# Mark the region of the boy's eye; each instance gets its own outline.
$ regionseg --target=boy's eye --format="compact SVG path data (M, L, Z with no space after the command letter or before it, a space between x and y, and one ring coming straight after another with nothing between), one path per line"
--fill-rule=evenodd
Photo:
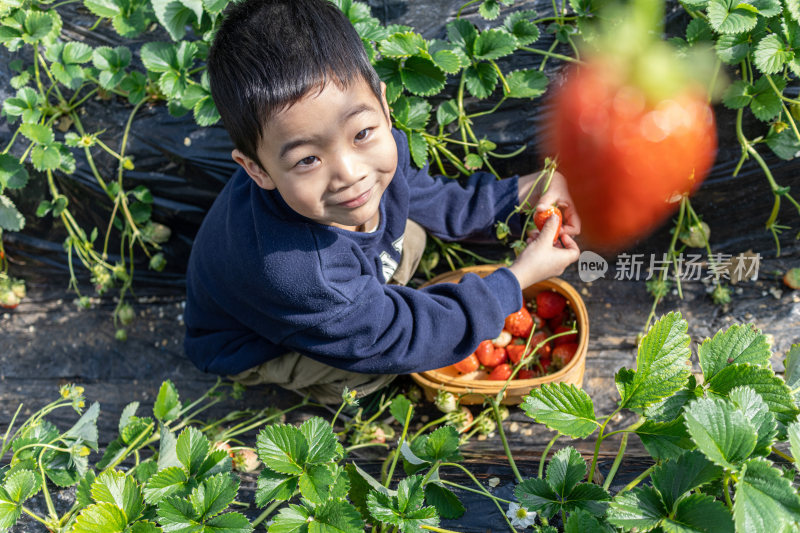
M359 141L365 139L369 134L372 128L365 128L356 134L355 139Z
M314 156L309 156L300 160L297 164L297 166L309 166L315 163L318 157Z

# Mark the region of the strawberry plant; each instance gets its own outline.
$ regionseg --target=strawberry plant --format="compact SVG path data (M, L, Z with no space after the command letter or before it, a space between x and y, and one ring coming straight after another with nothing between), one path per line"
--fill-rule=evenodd
M232 471L233 460L227 451L214 448L209 437L228 440L282 416L284 412L269 409L235 412L214 423L199 424L196 417L225 398L220 381L196 401L182 403L173 384L166 380L161 386L150 416L137 416L140 402L132 402L125 407L119 419L119 435L105 447L99 460L91 464L93 453L99 452L97 421L101 408L96 402L86 409L82 386L70 385L61 386L59 399L41 408L15 428L17 417L22 410L21 404L6 429L0 442L0 459L10 454L7 463L0 468L0 531L12 527L23 514L45 526L50 531L88 533L103 531L153 532L191 527L222 531L252 531L252 526L241 513L224 512L235 499L240 480ZM69 429L62 431L47 419L52 412L69 407L81 415ZM68 487L77 487L74 501L67 510L59 509L52 495L52 490L62 490ZM25 503L39 494L44 500L47 512L42 514ZM242 392L238 385L230 392L237 397ZM235 422L239 424L220 430L220 425Z
M800 496L793 484L795 469L780 468L769 458L774 455L793 463L800 452L800 425L796 390L799 376L800 345L794 345L786 355L784 378L775 374L769 362L772 355L767 338L752 325L735 325L702 342L696 351L704 382L699 385L690 371L691 348L686 323L678 313L669 313L655 323L639 344L635 370L621 368L615 377L620 397L616 411L599 417L589 396L579 388L563 384L546 385L532 391L521 406L529 416L557 433L548 447L563 436L583 439L595 435L595 451L589 468L574 447L566 447L553 456L543 477L545 458L543 454L538 477L519 480L515 493L521 505L544 520L559 515L566 531L603 531L617 528L626 531L790 531L800 526ZM631 435L636 435L653 458L654 464L613 496L609 491ZM604 481L594 481L599 450L605 438L621 434L620 450ZM609 423L624 409L638 415L632 424L609 432ZM784 452L787 440L791 456Z

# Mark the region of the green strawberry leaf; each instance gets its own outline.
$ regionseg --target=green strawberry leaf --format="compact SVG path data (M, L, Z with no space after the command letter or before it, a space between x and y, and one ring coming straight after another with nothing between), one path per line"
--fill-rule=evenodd
M36 123L41 116L41 111L39 108L39 97L37 92L33 89L29 87L23 87L17 90L16 96L6 99L3 103L2 109L5 114L14 117L21 116L23 123Z
M264 468L258 478L255 499L257 507L264 507L272 501L277 500L283 501L288 500L293 496L298 484L298 477L293 475L282 474L272 471L268 468Z
M676 459L695 446L686 429L683 415L668 422L655 422L648 420L635 430L647 451L657 460Z
M94 502L112 504L121 510L129 523L135 521L145 509L143 496L139 487L135 480L124 473L115 471L109 471L98 476L91 485L91 494Z
M124 407L119 419L118 426L118 430L121 435L124 429L135 415L135 414L138 409L139 405L139 401L131 402Z
M775 376L771 368L763 368L746 364L742 365L731 365L722 370L708 382L708 391L724 396L737 386L749 386L763 399L778 422L785 425L793 421L797 415L798 410L794 403L790 390L784 381L780 378Z
M309 444L302 432L294 426L283 424L269 425L262 429L257 438L256 448L260 459L269 468L280 473L296 475L301 475L309 455Z
M776 34L770 34L760 40L755 49L754 54L754 62L757 68L764 74L775 74L781 71L785 63L793 58L794 53L786 50L786 45L781 37Z
M546 517L551 517L561 509L561 501L559 496L546 480L538 478L533 478L525 480L516 486L514 493L521 505L525 507L528 511L537 512Z
M790 128L783 129L779 131L775 124L772 124L766 137L766 142L770 149L780 158L787 161L795 158L800 150L800 143L794 133Z
M601 525L596 518L587 512L580 509L570 513L564 528L564 533L598 533L606 531Z
M157 464L159 471L169 467L180 467L181 464L177 457L177 440L173 432L169 430L166 426L162 425L160 430L159 449Z
M4 195L0 194L0 228L1 228L7 231L21 231L25 225L25 218L19 211L11 200L11 199Z
M729 65L735 65L741 62L744 58L748 56L750 52L750 36L746 33L735 35L721 35L715 44L715 51L720 60Z
M795 460L795 466L800 472L800 422L792 422L787 428L788 439L789 439L791 455Z
M586 474L586 464L579 452L571 446L560 450L553 456L547 467L546 479L548 483L559 496L563 499L572 491L576 484L582 480Z
M240 483L239 478L230 473L221 473L203 480L199 486L192 490L189 500L194 510L194 515L200 521L206 521L216 516L227 508L235 498L238 492Z
M769 411L769 407L757 393L751 387L745 386L740 386L731 390L728 397L740 411L742 411L746 418L751 421L757 432L757 442L753 454L756 455L767 456L771 451L772 446L775 442L777 435L777 423L774 417Z
M427 158L428 144L420 132L412 131L411 133L407 132L408 141L412 159L416 167L422 169L427 163Z
M64 439L72 443L78 441L83 442L94 450L98 450L98 439L97 420L100 410L100 406L98 402L94 402L83 414L79 419L68 431L63 434Z
M679 313L671 312L660 319L652 326L639 345L636 362L637 368L635 372L623 368L618 372L615 378L621 398L619 407L626 407L630 409L645 408L670 396L684 387L690 374L689 360L691 353L689 346L690 339L686 332L689 326Z
M393 113L396 121L411 130L424 131L430 118L431 105L425 100L414 96L410 97L400 96L393 105ZM399 404L396 409L401 409ZM405 416L404 410L402 415Z
M28 11L22 29L22 39L27 43L32 44L45 38L53 29L55 25L54 18L48 13L37 11Z
M697 446L711 461L727 469L735 471L741 463L747 459L753 451L757 442L757 436L756 429L740 410L736 409L731 403L722 399L702 398L692 402L686 409L685 413L686 425L689 433Z
M36 143L43 145L48 145L54 142L53 129L42 124L22 124L19 128L19 132L28 139Z
M93 50L90 46L84 43L76 41L72 41L65 44L61 56L64 63L73 64L82 64L87 62L92 58Z
M5 491L5 496L13 502L20 504L24 502L38 492L40 486L34 473L28 470L19 470L12 473L5 477L3 488Z
M447 34L450 41L462 49L468 57L472 57L474 43L478 35L478 31L472 23L465 19L457 19L450 22L446 25Z
M773 17L780 14L782 10L781 1L779 0L749 0L749 3L758 10L759 14L768 18Z
M635 528L641 531L648 531L657 527L668 514L658 493L655 489L649 486L642 486L618 495L611 501L607 518L612 525L628 530Z
M717 533L734 533L734 522L730 512L721 501L716 501L712 496L696 493L688 496L677 503L674 514L664 520L661 526L666 533L712 532Z
M456 120L459 116L456 102L452 99L446 100L439 105L436 113L437 123L442 126L446 126Z
M719 33L726 34L739 34L751 30L755 27L758 20L758 11L752 6L736 0L709 0L707 9L708 19L713 29Z
M475 40L473 47L474 58L482 60L494 60L508 55L512 53L516 50L517 45L516 38L503 28L495 28L486 30L479 34Z
M210 533L249 533L253 531L253 527L245 516L237 512L229 512L217 516L206 522L203 531L207 531Z
M791 16L796 22L800 22L800 0L784 0L784 3L788 11Z
M108 18L116 16L121 13L121 7L112 0L84 0L84 6L95 15Z
M190 476L196 474L206 457L210 448L210 444L206 436L194 427L188 427L181 432L177 440L176 449L177 458L184 467Z
M770 79L765 75L758 79L755 83L753 89L754 93L750 108L756 118L766 122L771 120L779 115L782 109L782 104L779 96L769 83ZM786 85L785 78L780 77L773 80L772 81L781 94Z
M459 56L455 51L445 49L444 50L440 50L432 54L433 63L441 70L449 74L455 74L461 70L462 64Z
M436 509L438 515L443 519L454 520L462 517L466 510L464 506L456 495L447 488L435 483L428 483L424 489L425 500Z
M148 504L156 504L160 502L164 499L175 494L182 494L187 490L189 478L184 470L177 466L171 466L159 471L155 476L148 480L143 490L144 497Z
M754 87L744 80L737 80L727 87L722 97L723 104L730 109L737 109L744 108L752 102L754 91ZM704 344L710 341L706 340Z
M510 90L508 96L512 98L535 98L544 94L549 80L545 74L535 69L521 70L511 72L506 78Z
M132 415L120 434L122 442L127 446L133 444L134 442L139 443L144 442L152 433L154 428L154 424L152 419L148 417L140 418Z
M177 418L181 410L181 406L177 389L170 380L165 380L160 387L156 400L153 407L153 414L158 421L163 422L168 422Z
M417 55L422 51L426 51L426 44L425 40L420 34L413 32L406 32L402 33L397 33L388 37L386 40L379 42L379 49L383 57L396 58L405 58Z
M177 67L177 48L172 43L158 42L148 42L143 45L140 51L141 60L145 67L150 71L158 73L166 72Z
M717 373L728 365L735 364L749 363L758 366L764 367L769 364L771 353L770 346L765 335L753 325L734 324L725 331L719 331L713 338L704 340L698 349L698 355L703 374L706 382L712 379Z
M499 16L500 12L500 6L497 0L483 0L479 7L479 13L484 19L489 20L494 20Z
M420 525L437 526L439 522L435 507L426 507L418 509L401 509L398 500L398 496L389 496L379 492L371 491L367 497L367 505L370 515L375 519L383 523L399 527L403 531L421 531Z
M484 99L491 95L495 88L499 79L496 71L492 65L488 63L482 62L469 66L466 70L466 86L469 92L478 99Z
M761 458L748 460L742 467L736 486L733 514L737 531L783 531L782 527L800 521L800 498L793 488L789 480L782 476L780 471L772 467L770 462Z
M532 389L529 395L525 397L522 408L528 416L540 423L544 424L550 429L575 438L585 438L592 434L599 426L594 411L594 407L591 399L585 391L571 384L559 383L555 384L545 384L538 388Z
M193 110L194 117L197 124L203 127L207 127L216 124L221 118L212 97L209 94L194 105Z
M22 507L15 502L13 500L1 486L0 489L0 529L5 530L15 525L22 512Z
M692 45L702 42L713 42L715 38L713 30L707 21L701 18L692 19L687 26L686 31L686 41L691 45Z
M433 61L425 58L415 56L407 59L400 71L402 81L408 91L419 96L431 96L441 92L444 88L446 80L446 74L436 66Z
M314 504L318 504L322 503L328 499L329 488L333 486L335 478L327 465L314 465L307 467L306 471L301 474L298 481L299 488L302 496Z
M530 10L522 10L509 14L504 21L504 26L515 38L519 46L525 46L531 44L539 39L540 35L539 29L531 20L538 14L534 11Z
M337 460L343 456L343 450L337 439L329 422L319 417L314 417L305 421L300 427L300 431L303 435L309 444L309 450L306 462L309 464L325 464Z
M193 19L196 20L196 16L194 12L178 0L152 0L152 7L160 24L166 29L170 36L175 41L181 41L186 34L186 27Z
M420 456L432 463L436 461L455 461L460 460L459 445L459 436L457 431L453 426L447 425L437 429L427 436L423 443L424 454Z
M658 465L653 471L651 475L652 486L658 491L668 513L672 513L675 508L675 504L686 494L706 484L721 478L723 474L723 469L712 463L699 450L687 451L675 460L671 460Z
M158 522L168 531L192 531L191 526L197 524L198 518L191 503L188 501L177 496L172 496L164 499L159 502L157 511L159 519Z
M413 405L404 395L400 394L395 397L390 405L390 411L395 420L401 424L405 424L407 418L413 417ZM425 109L424 118L424 123L422 129L427 123L430 112L430 104L422 107ZM422 128L413 128L417 130ZM409 121L406 121L407 126ZM420 99L423 103L425 101Z
M791 391L795 401L800 401L800 371L800 343L796 344L793 344L786 353L784 361L784 379L786 384Z
M120 532L124 531L128 523L128 521L123 511L111 503L103 502L91 505L80 512L71 531L73 533L96 533L100 531L107 532Z

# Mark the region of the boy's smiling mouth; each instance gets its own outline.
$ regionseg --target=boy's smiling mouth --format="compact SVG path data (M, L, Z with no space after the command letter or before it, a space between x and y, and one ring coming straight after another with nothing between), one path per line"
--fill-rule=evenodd
M372 186L366 191L357 196L345 201L337 203L337 205L347 208L356 208L361 206L367 203L371 197L374 186Z

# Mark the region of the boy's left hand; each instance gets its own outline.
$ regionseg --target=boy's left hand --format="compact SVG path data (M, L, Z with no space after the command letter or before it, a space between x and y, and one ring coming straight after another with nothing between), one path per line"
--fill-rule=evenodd
M563 217L560 235L576 236L580 234L580 219L575 210L574 205L568 190L566 180L563 175L555 171L550 181L549 187L543 195L540 191L546 181L546 177L542 178L531 195L526 205L529 209L531 202L535 205L537 211L544 210L553 205L557 205L561 211ZM518 183L518 192L520 205L524 202L539 173L538 172L520 177Z

